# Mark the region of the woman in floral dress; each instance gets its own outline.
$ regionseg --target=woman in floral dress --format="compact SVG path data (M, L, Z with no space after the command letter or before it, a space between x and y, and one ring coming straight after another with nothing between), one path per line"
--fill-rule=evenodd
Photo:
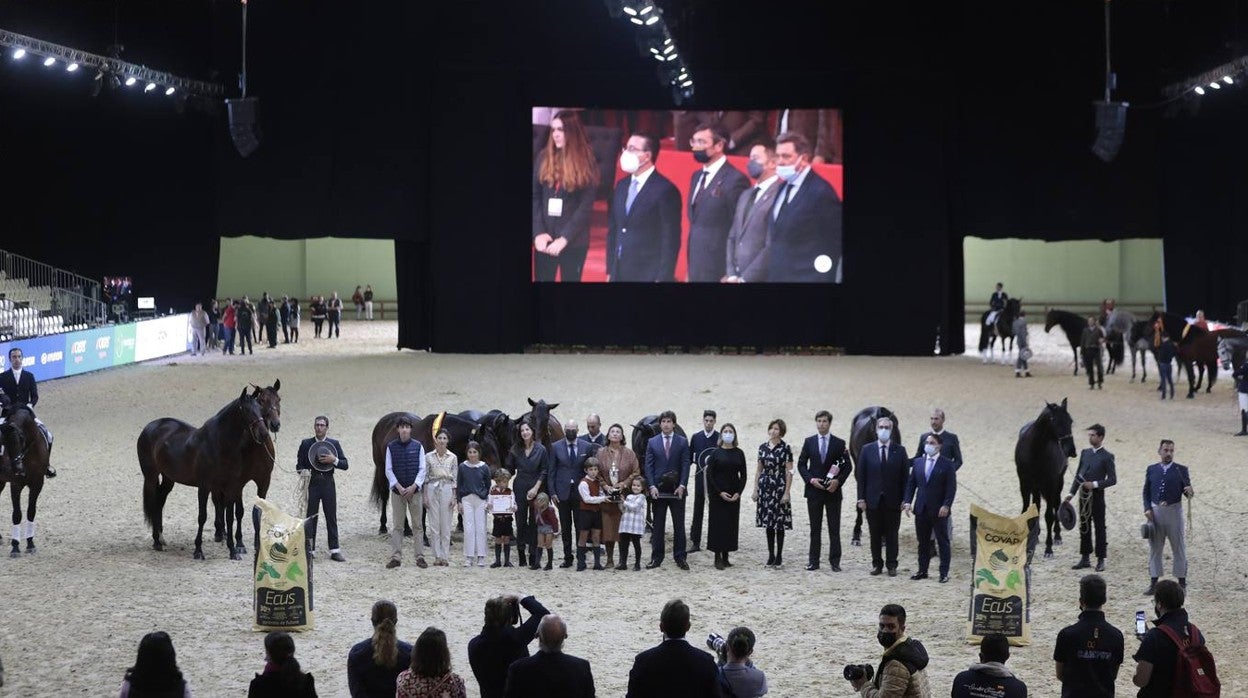
M765 529L769 555L766 567L781 567L785 531L792 528L792 514L790 499L793 465L792 449L782 439L787 430L783 419L774 419L768 426L769 440L759 446L755 486L753 497L757 504L756 517L756 526Z

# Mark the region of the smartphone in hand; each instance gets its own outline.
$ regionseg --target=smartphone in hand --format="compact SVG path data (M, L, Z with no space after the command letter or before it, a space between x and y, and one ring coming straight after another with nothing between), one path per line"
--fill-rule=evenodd
M1146 617L1145 611L1141 610L1136 612L1135 623L1135 633L1138 638L1142 638L1145 634L1147 630Z

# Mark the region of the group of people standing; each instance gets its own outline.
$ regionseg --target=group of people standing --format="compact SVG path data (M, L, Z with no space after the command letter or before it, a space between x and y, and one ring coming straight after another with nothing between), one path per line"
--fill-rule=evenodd
M214 299L206 309L201 302L196 304L190 318L190 324L194 337L191 354L203 354L206 350L219 348L223 354L235 355L236 342L239 355L254 354L254 345L266 341L269 348L276 348L278 344L278 331L280 327L282 344L298 343L302 317L304 311L298 298L283 295L279 300L264 292L260 300L254 303L245 295L238 299L226 298L223 304ZM335 291L328 299L320 295L310 296L307 309L314 328L314 337L339 337L343 306L342 300ZM365 305L363 301L357 307L357 320L362 315ZM370 286L368 306L371 320L371 290Z

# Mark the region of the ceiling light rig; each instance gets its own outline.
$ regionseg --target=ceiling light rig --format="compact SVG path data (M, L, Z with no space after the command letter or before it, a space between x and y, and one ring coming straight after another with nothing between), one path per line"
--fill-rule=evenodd
M693 99L695 86L687 64L679 52L675 41L663 17L663 13L653 0L604 0L611 18L626 18L637 31L636 39L639 51L643 58L654 60L658 64L657 69L661 84L671 89L674 102L679 107Z
M1166 86L1162 91L1165 101L1173 101L1185 97L1193 99L1230 87L1237 87L1248 78L1248 56L1242 56L1204 72Z
M211 98L222 98L225 94L225 88L219 84L186 78L107 56L87 52L0 29L0 46L4 47L14 61L21 61L29 56L41 61L42 65L51 68L59 62L64 63L66 72L77 73L84 68L95 69L95 81L102 81L105 76L109 76L110 80L123 81L127 87L132 87L141 82L146 85L144 92L152 92L163 86L165 95L182 97L193 95Z

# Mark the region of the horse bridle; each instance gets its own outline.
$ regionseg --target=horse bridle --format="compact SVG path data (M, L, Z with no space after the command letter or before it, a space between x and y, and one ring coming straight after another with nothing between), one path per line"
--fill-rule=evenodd
M262 414L248 423L248 431L255 444L263 446L267 454L270 458L272 463L276 463L275 451L271 444L273 439L263 440L257 434L255 428L257 424L265 424L266 420ZM241 403L239 406L240 412L244 409Z

